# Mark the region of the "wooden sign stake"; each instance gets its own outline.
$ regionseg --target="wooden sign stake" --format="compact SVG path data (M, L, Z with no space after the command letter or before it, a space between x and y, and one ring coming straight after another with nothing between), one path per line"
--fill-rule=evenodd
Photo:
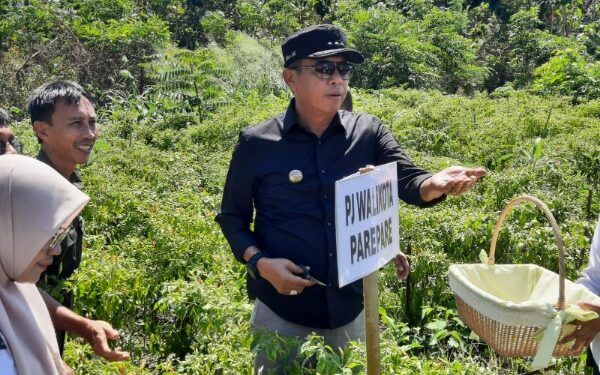
M380 338L379 323L378 300L378 271L376 271L363 278L365 317L366 340L367 358L367 375L380 375L381 371L380 366Z
M379 323L378 300L378 271L376 271L363 278L363 288L365 316L366 343L367 359L367 375L381 375L380 356L380 336ZM368 172L374 170L374 166L369 165L364 168L360 168L359 172L363 174Z

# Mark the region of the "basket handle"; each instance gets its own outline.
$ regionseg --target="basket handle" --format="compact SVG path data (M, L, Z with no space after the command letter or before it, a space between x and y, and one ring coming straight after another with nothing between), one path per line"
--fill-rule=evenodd
M510 210L517 204L529 201L533 203L543 211L551 225L557 245L559 254L559 295L556 307L559 310L563 310L565 307L564 287L565 281L564 245L557 222L549 209L542 201L535 197L527 195L522 195L511 200L502 211L495 226L491 242L488 260L488 265L494 265L495 261L495 252L497 239L501 228L501 226Z

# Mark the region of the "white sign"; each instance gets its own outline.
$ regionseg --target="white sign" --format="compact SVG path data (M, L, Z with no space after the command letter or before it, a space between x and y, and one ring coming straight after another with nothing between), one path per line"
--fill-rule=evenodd
M399 252L398 188L397 183L397 164L393 162L376 167L373 171L363 174L355 174L337 181L335 187L335 207L338 275L339 286L342 287L367 275L376 271L395 257Z

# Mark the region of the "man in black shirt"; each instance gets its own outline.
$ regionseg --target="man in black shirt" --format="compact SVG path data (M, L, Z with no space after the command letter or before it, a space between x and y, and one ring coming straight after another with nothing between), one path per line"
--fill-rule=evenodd
M399 197L406 202L422 207L429 207L444 199L446 194L459 195L472 187L485 170L451 167L434 174L416 167L404 153L388 129L375 116L339 110L346 96L352 65L363 61L362 53L347 47L344 31L332 25L320 25L302 30L288 38L282 46L285 63L283 77L294 96L285 112L261 124L242 130L232 158L224 190L221 210L216 219L229 243L237 260L248 265L247 287L250 298L257 298L251 324L256 328L262 328L288 335L302 337L314 331L325 337L325 342L335 348L357 339L364 340L362 280L339 289L336 258L334 199L335 181L354 173L363 166L397 162ZM409 267L404 253L394 259L398 275L402 280L408 275ZM277 368L263 353L257 356L255 366L259 369ZM299 265L310 266L310 275L326 284L322 286L299 276L304 270ZM254 229L249 228L254 219Z
M87 163L97 137L96 114L92 97L77 83L68 81L56 81L42 85L33 92L28 101L28 106L33 128L41 147L37 158L52 167L79 189L84 188L80 172L76 169L77 165ZM64 331L75 333L88 341L97 354L109 360L123 360L129 358L129 354L117 348L111 349L108 344L108 339L116 340L119 335L108 322L88 319L78 315L72 311L73 299L71 290L60 290L61 304L41 290L49 291L61 287L61 283L73 274L81 262L83 229L83 218L79 214L74 220L67 236L61 244L61 254L54 257L53 262L42 275L38 286L48 308L57 333L61 354L64 346Z

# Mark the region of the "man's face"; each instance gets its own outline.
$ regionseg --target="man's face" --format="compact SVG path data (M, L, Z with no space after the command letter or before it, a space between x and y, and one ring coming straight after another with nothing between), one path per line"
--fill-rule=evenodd
M92 103L86 98L82 97L78 104L67 105L63 100L57 102L50 124L40 121L36 121L34 127L38 136L42 141L44 150L53 162L75 167L78 164L86 163L88 160L97 137L97 129L96 125L97 117Z
M299 69L288 69L289 73L283 73L286 77L286 81L293 92L296 99L297 106L300 110L309 112L316 115L333 116L340 108L348 90L348 81L342 79L337 69L332 76L326 79L320 78L316 75L314 68L301 68ZM331 56L319 60L313 59L302 59L293 65L300 66L314 65L318 61L324 60L336 63L346 62L345 56Z

